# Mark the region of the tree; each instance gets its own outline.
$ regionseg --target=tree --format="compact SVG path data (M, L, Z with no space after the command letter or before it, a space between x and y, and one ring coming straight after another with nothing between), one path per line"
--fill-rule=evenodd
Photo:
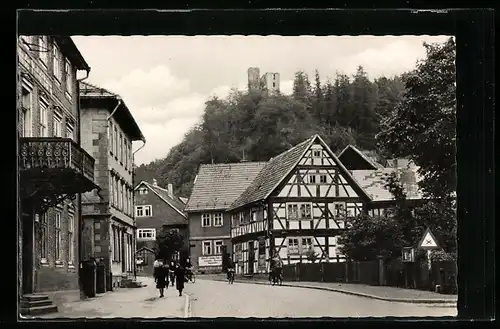
M293 90L292 97L297 101L299 101L305 104L308 109L311 105L311 86L309 80L308 75L302 71L295 72L295 77L293 83Z
M174 230L162 229L158 235L156 239L156 243L155 250L157 257L163 259L167 260L171 260L173 255L177 252L181 252L184 246L183 236L179 232L178 230Z
M423 61L417 63L416 69L404 76L405 89L402 100L395 110L383 124L377 138L379 146L392 156L410 158L420 169L423 179L420 185L426 195L436 198L448 197L456 191L456 163L455 159L456 149L455 142L456 108L455 65L455 44L452 38L442 44L424 44L427 55Z

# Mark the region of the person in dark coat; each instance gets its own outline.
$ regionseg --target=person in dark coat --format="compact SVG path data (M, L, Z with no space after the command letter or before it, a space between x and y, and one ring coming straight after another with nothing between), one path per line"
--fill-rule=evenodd
M176 266L175 270L176 288L179 292L179 296L182 296L182 292L184 288L184 284L186 279L185 277L186 275L185 268L181 266L177 263Z
M171 286L173 286L175 282L175 268L176 264L175 261L171 261L170 263L169 270L169 274L170 282Z
M160 298L164 297L164 291L165 287L168 287L167 280L168 274L168 270L163 263L164 262L158 262L158 264L154 269L154 277L156 284L156 288L159 289L160 293Z

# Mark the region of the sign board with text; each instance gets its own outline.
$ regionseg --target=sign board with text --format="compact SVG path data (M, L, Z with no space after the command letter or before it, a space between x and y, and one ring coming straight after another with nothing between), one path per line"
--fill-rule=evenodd
M222 266L222 255L217 255L213 256L202 256L198 257L198 266L201 267L221 266Z

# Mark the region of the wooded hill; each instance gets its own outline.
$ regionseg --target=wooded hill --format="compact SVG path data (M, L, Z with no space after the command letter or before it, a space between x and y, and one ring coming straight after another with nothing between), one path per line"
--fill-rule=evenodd
M383 77L371 80L360 65L353 76L338 73L334 79L329 79L322 84L320 74L317 70L312 82L305 72L296 72L294 80L292 95L268 95L260 90L244 91L233 90L226 99L213 98L207 101L201 123L192 128L184 137L183 141L171 149L165 158L136 168L135 182L156 178L162 187L172 182L176 194L188 198L200 164L238 162L244 159L250 161L266 161L316 133L321 135L330 146L334 152L340 152L347 144L353 144L363 150L370 151L376 157L383 157L376 150L375 134L379 132L382 120L388 117L400 100L404 87L401 77Z

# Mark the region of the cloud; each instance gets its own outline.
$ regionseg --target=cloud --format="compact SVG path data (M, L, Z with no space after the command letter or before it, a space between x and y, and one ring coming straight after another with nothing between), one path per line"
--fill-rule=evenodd
M171 148L181 142L185 134L198 122L200 118L195 116L191 117L175 118L160 124L150 123L141 124L140 126L145 135L146 141L145 147L141 149L135 154L134 159L136 164L148 163L156 159L163 158L166 156ZM134 150L138 149L140 144L134 146Z
M165 103L173 97L184 95L190 92L190 84L188 80L174 76L168 66L160 65L146 71L139 69L134 70L122 77L116 80L106 82L101 86L117 94L128 96L126 102L129 106L134 107L156 106Z

